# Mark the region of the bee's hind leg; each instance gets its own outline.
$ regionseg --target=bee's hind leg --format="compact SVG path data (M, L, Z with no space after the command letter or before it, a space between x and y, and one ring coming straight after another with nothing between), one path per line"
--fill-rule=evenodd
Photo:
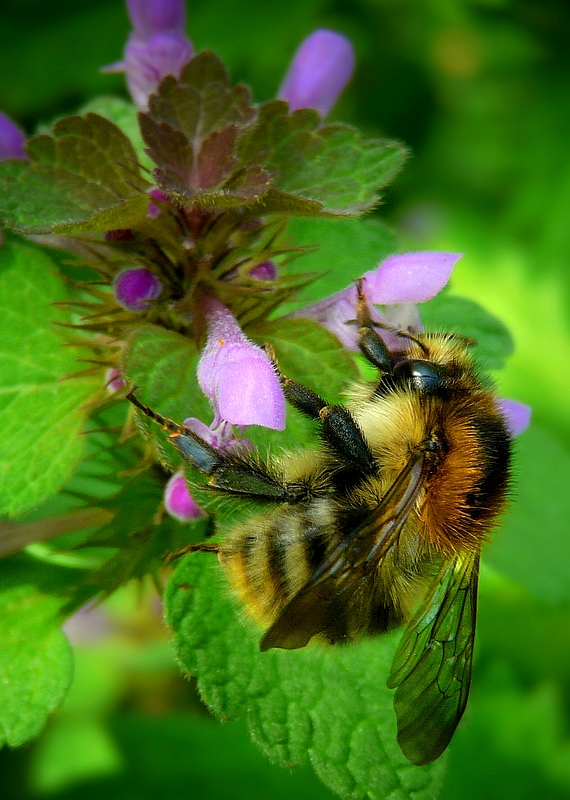
M360 427L347 409L339 405L331 405L310 389L302 384L287 377L280 370L274 351L270 345L265 345L264 349L276 370L288 402L309 418L319 420L321 424L324 438L331 448L359 470L369 475L376 471L376 466L369 446Z
M208 552L218 554L220 547L217 543L203 543L198 543L190 544L172 553L168 553L164 559L164 563L168 564L172 561L193 552Z

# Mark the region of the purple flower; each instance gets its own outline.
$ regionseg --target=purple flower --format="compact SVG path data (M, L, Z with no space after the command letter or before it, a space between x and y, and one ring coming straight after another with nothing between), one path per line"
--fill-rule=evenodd
M150 199L147 213L147 217L151 219L155 219L159 218L162 212L160 205L162 203L168 202L169 198L166 194L157 188L155 188L149 191L149 195Z
M247 273L247 277L263 281L275 281L278 276L278 272L276 264L270 260L266 260L250 268ZM224 280L230 282L240 278L240 273L237 267L233 267L224 277Z
M248 339L229 310L212 295L202 294L202 308L206 318L208 334L207 341L198 365L197 374L199 385L213 404L215 416L212 428L224 421L240 426L256 424L281 431L285 426L285 401L279 380L272 365L264 351Z
M249 276L259 280L275 281L277 277L277 268L273 261L267 260L258 264L249 271Z
M240 452L253 449L253 444L245 437L236 438L234 432L234 426L229 422L223 420L217 425L215 419L210 426L207 425L197 418L191 417L184 420L184 426L190 429L206 442L216 449L225 452ZM245 426L237 426L241 429Z
M149 308L152 300L156 299L162 291L162 283L154 274L144 267L125 268L114 278L114 290L117 302L129 311L142 312Z
M198 505L192 497L188 489L184 473L182 469L172 475L166 485L164 495L164 504L167 512L173 517L181 522L189 522L198 519L204 515L203 511Z
M126 0L127 9L136 35L143 39L149 39L155 32L174 31L185 33L186 13L185 0Z
M15 123L6 115L0 112L0 160L13 158L26 160L27 156L24 150L24 146L26 139L25 135Z
M127 0L127 6L134 30L130 35L125 49L123 62L109 66L105 71L125 71L129 90L136 105L143 110L147 109L149 95L154 92L163 78L168 75L179 76L182 69L193 56L193 47L185 32L185 0Z
M382 262L377 269L366 273L366 291L372 302L384 305L425 302L435 296L446 285L461 254L427 251L390 256Z
M519 435L529 427L531 419L531 408L526 405L510 399L499 399L497 402L499 409L505 418L509 432L513 436Z
M446 285L460 254L437 252L419 252L392 256L386 259L375 269L364 274L364 288L370 303L389 306L384 316L372 309L376 319L404 329L417 330L419 326L419 316L414 304L431 299ZM288 316L314 319L338 337L346 348L358 351L358 335L354 322L356 314L356 285L352 285L325 299L294 312ZM389 333L381 332L388 345L393 346Z
M327 115L351 77L355 63L354 51L350 41L340 34L324 29L320 29L315 31L303 41L296 53L278 94L279 98L288 102L292 111L307 107L316 109L323 117Z

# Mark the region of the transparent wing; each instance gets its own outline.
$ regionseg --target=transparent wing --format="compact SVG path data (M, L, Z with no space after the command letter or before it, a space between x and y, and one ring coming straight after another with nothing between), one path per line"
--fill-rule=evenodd
M423 765L437 758L447 746L464 712L470 688L474 638L475 634L479 553L469 553L444 562L421 607L409 623L396 653L388 681L388 688L398 688L393 699L398 723L398 741L403 752L414 764Z
M366 585L373 573L373 568L396 541L414 505L427 476L424 452L419 452L411 458L378 506L327 557L303 587L286 605L260 641L261 651L273 648L295 649L305 646L313 636L325 631L331 642L339 641L347 636L343 624L344 610L355 595L366 591Z

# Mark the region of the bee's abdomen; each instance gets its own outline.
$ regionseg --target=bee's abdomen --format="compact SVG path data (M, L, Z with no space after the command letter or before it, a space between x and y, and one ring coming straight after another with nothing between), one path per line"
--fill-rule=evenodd
M282 608L303 586L340 540L341 536L332 519L332 501L326 498L319 498L303 508L283 508L270 515L256 517L235 529L220 548L220 560L239 599L246 607L252 616L264 625L270 624Z

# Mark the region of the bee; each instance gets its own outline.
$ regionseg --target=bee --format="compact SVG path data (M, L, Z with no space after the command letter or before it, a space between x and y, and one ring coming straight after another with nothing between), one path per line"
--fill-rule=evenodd
M403 349L390 353L378 331L359 280L356 313L360 350L378 372L378 380L349 388L345 405L331 405L310 389L282 374L269 348L288 402L320 424L320 440L314 448L265 461L256 453L217 451L192 431L157 414L129 393L128 400L168 430L170 440L183 458L208 476L208 486L218 494L255 500L266 508L244 523L239 523L219 545L204 543L190 549L215 550L240 601L264 628L260 650L303 648L313 637L333 644L350 642L406 625L386 683L393 689L399 744L406 757L417 766L431 762L445 750L465 710L471 682L480 552L504 505L509 486L511 438L493 392L479 376L466 339L458 335L399 332Z

